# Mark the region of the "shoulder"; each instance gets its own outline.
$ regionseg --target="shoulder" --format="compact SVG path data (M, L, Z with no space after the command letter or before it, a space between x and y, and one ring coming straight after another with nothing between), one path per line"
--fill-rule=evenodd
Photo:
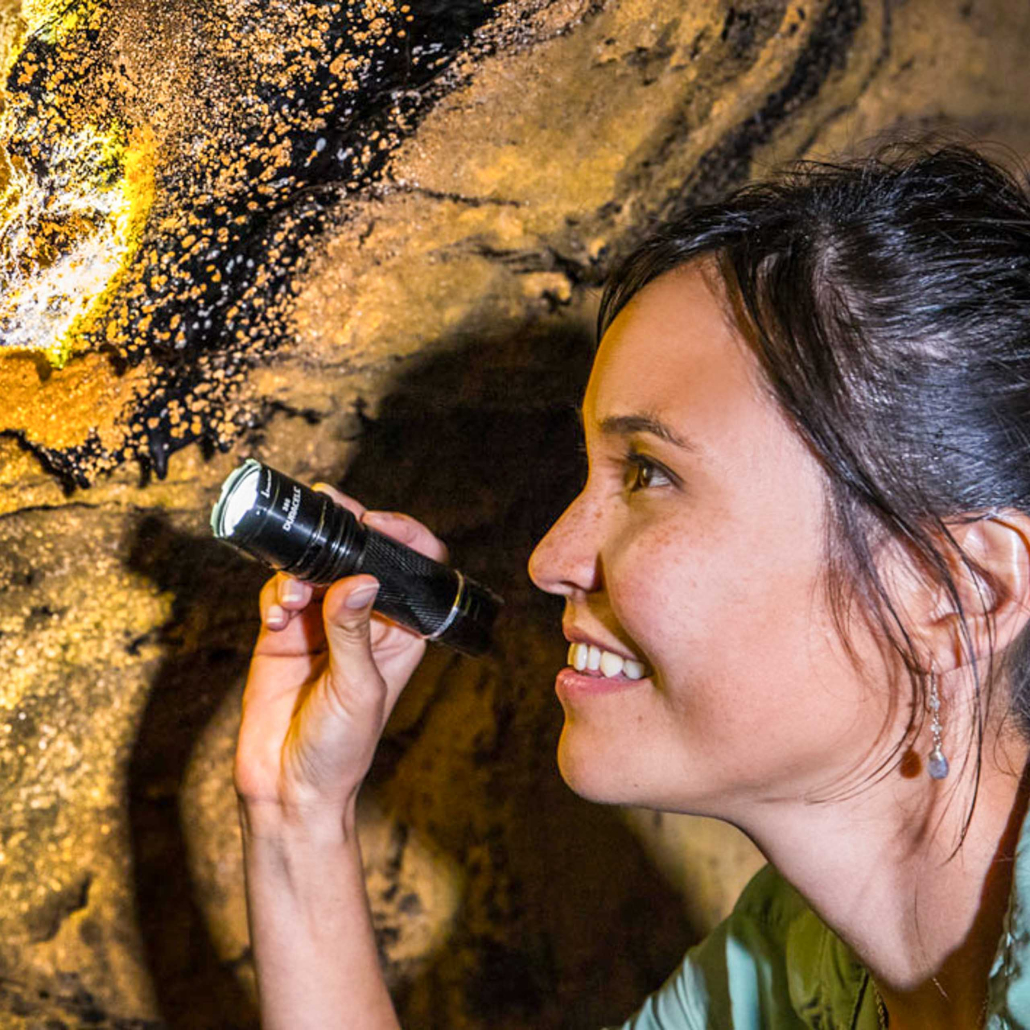
M797 972L822 966L829 932L800 895L772 866L766 865L750 880L730 915L702 941L688 951L683 963L663 985L621 1030L703 1030L710 1026L732 1026L737 1030L786 1030L802 1026L792 997L797 987Z

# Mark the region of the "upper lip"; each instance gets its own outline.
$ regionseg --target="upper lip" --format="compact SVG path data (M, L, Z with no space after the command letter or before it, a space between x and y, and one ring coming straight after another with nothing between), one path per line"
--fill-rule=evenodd
M603 642L591 636L581 629L574 626L563 625L563 634L570 643L581 643L594 646L632 661L642 661L637 655L627 651L624 647Z

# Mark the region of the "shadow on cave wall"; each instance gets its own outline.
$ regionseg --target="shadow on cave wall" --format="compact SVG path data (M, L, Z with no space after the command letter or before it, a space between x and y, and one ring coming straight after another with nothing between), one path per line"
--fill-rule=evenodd
M173 617L161 631L166 656L152 685L129 765L127 791L136 915L155 998L165 1026L179 1030L239 1030L258 1027L258 1016L232 971L217 955L192 883L179 805L183 780L196 741L227 695L245 674L249 657L247 649L257 632L254 600L266 576L263 570L212 539L195 538L176 531L164 517L148 515L138 525L130 557L130 567L151 577L161 589L175 592Z
M359 453L343 474L323 476L375 507L405 510L435 527L462 568L498 589L507 598L495 652L484 675L468 664L456 666L456 689L484 690L494 721L490 739L457 760L475 786L432 779L431 841L464 871L470 886L452 933L429 967L394 991L403 1025L443 1028L463 1024L462 1014L486 1027L593 1028L623 1017L666 977L696 935L686 923L682 902L657 875L638 842L614 812L576 799L558 777L554 756L562 715L550 685L566 649L559 630L561 604L531 587L524 568L532 546L574 494L582 475L575 410L589 365L591 344L584 331L543 326L518 326L503 339L428 357L395 384L373 420L365 418ZM129 792L136 901L148 966L165 1026L179 1030L257 1028L257 1016L235 976L235 964L218 959L190 873L178 807L190 751L221 703L243 678L257 627L255 601L267 573L212 539L185 535L161 516L148 516L137 526L129 564L177 596L174 616L163 632L167 655L155 679L131 762ZM415 727L383 738L367 788L401 826L427 824L403 758L425 727L423 718ZM447 690L416 675L408 692Z

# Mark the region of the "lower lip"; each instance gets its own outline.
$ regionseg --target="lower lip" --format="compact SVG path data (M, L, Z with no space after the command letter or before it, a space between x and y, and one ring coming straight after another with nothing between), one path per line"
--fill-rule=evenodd
M641 686L647 682L646 678L634 680L621 675L617 677L607 677L582 673L571 667L564 667L557 676L555 688L560 700L567 697L571 699L617 693Z

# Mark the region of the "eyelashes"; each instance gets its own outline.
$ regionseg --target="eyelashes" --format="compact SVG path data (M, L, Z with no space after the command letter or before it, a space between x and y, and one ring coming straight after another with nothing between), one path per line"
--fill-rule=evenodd
M663 466L635 450L630 450L625 457L626 474L625 481L627 489L632 493L661 486L673 485L674 479L671 475Z
M624 454L615 460L616 467L621 470L623 487L631 494L650 489L671 486L678 486L680 482L679 478L659 462L641 452L634 446L630 446ZM583 484L588 477L589 465L588 453L585 439L581 437L576 444L577 467Z

